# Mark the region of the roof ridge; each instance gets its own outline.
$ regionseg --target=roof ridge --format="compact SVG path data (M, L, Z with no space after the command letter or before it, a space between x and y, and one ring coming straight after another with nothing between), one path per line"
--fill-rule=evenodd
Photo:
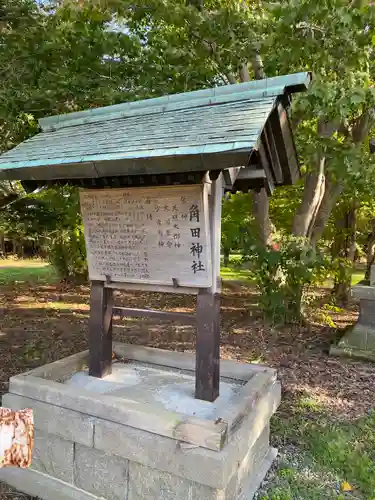
M85 124L141 115L149 115L213 105L223 104L235 101L257 100L281 95L285 92L291 93L307 89L311 79L311 74L306 72L280 76L231 85L226 85L218 87L183 93L173 94L160 97L122 103L120 104L60 115L56 115L40 119L39 124L44 132Z

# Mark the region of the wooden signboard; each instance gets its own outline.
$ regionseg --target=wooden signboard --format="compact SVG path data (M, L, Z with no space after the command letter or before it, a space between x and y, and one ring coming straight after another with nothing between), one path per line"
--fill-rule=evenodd
M211 252L207 184L198 185L137 188L123 189L81 190L81 208L83 219L90 280L126 283L138 283L203 288L210 287L212 283Z

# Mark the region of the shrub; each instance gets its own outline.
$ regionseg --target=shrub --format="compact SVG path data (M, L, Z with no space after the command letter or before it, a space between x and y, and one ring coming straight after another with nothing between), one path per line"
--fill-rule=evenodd
M271 247L263 247L251 241L244 253L244 260L252 263L255 273L255 282L260 294L260 303L266 319L274 324L295 323L301 321L303 299L309 285L321 282L325 279L328 273L328 261L318 252L311 247L305 238L287 237L279 237L279 241Z

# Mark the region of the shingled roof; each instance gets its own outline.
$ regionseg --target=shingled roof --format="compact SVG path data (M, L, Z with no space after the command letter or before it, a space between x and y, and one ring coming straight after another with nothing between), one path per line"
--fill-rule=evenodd
M84 182L89 179L120 178L225 170L228 188L252 186L255 178L268 185L288 184L293 182L299 173L294 144L286 110L290 94L308 89L311 78L309 72L290 75L139 101L44 118L39 121L42 132L0 156L0 179L46 182L56 180ZM234 167L246 167L241 170Z

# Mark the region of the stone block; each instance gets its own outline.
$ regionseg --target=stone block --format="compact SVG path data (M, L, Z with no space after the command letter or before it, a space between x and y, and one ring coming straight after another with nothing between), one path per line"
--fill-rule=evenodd
M239 493L237 500L253 500L256 493L260 487L267 473L271 467L273 462L277 456L277 450L271 447L263 459L261 463L257 464L256 468L251 476L247 480L243 487Z
M370 286L374 286L375 284L375 265L372 265L370 269Z
M246 455L252 450L257 439L268 426L270 418L278 406L280 399L280 384L275 384L260 398L257 405L233 435L231 441L224 449L219 452L201 448L184 449L178 441L130 427L103 420L97 420L95 424L94 446L98 449L130 460L151 468L170 473L213 488L225 489L229 481Z
M54 435L44 433L38 429L35 429L35 438L31 468L40 472L45 473L69 483L73 483L73 469L74 445L72 442L64 440Z
M129 461L103 452L92 448L90 448L77 444L75 450L75 460L74 467L75 485L80 488L100 497L110 500L123 500L127 498L129 466Z
M36 428L41 430L48 434L53 434L66 440L76 442L88 446L93 446L94 419L84 414L56 406L25 397L7 393L3 396L2 405L16 410L27 408L33 409L34 413L34 423Z
M270 433L269 426L267 426L259 437L253 448L246 454L238 469L236 476L237 476L237 484L236 499L241 497L245 488L247 487L248 478L255 476L260 465L268 454L270 449L269 440L269 435Z
M42 500L103 500L103 498L93 495L49 475L30 469L7 468L0 470L0 481L4 482L18 490L22 490L24 493Z
M224 491L211 488L207 486L201 485L174 475L149 468L131 461L129 464L129 489L128 500L198 500L235 500L235 497L226 497Z

